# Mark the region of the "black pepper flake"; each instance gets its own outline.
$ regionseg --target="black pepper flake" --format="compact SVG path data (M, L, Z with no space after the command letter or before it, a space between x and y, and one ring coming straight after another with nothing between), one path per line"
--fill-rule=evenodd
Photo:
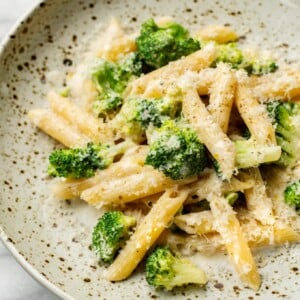
M217 283L213 286L218 289L223 289L224 287L225 286L221 283Z
M66 66L72 66L73 63L72 60L71 60L67 58L63 60L63 64Z

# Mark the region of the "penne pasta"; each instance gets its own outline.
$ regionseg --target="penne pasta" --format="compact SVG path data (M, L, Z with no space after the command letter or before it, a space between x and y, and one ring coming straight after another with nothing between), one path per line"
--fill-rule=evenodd
M259 144L272 144L276 145L275 131L270 119L265 108L259 103L249 88L243 83L238 83L237 87L235 103L241 116L246 124L253 138L256 139Z
M239 222L233 210L225 198L219 196L212 192L208 197L214 219L214 226L223 239L225 247L230 259L235 267L242 281L253 289L258 290L260 286L261 282L260 276L258 272L257 267L249 247L243 233Z
M125 35L111 41L108 47L98 50L97 55L99 57L112 61L116 61L121 58L125 55L130 53L136 50L136 45L135 40L136 36L134 33L133 35L127 36Z
M255 219L259 221L263 224L274 224L273 206L272 201L268 196L266 192L266 188L258 168L251 168L246 171L251 177L254 181L254 186L244 191L245 196L248 210L252 213Z
M165 193L159 198L150 211L138 226L133 234L114 262L107 268L106 277L111 281L118 281L126 279L133 271L142 259L146 253L159 237L165 228L167 228L176 213L182 206L189 192L185 189L179 190L175 187L167 189Z
M117 40L123 37L124 37L124 31L119 21L115 18L111 18L106 30L104 30L97 40L93 43L91 47L91 51L90 55L96 56L103 55L107 54L111 48L110 48L114 40Z
M32 122L43 131L56 140L68 147L81 147L86 145L89 141L88 137L85 136L79 132L75 127L71 125L62 118L56 114L48 110L42 109L37 109L29 111L28 115Z
M280 221L276 221L272 224L266 225L261 224L259 221L255 220L250 212L242 210L238 210L237 217L240 223L242 231L244 234L250 248L265 247L265 246L280 245L286 243L294 243L300 240L299 234L288 225ZM174 223L182 230L192 235L200 235L198 236L206 235L209 240L211 235L217 232L214 226L214 219L211 211L208 210L204 211L179 215L174 218ZM220 239L219 244L225 244Z
M226 43L236 41L238 38L238 34L232 29L228 27L217 25L210 25L203 28L195 34L195 37L199 39L201 41L214 41L218 43Z
M50 104L52 109L55 113L63 118L79 130L83 134L90 138L92 141L97 142L102 141L102 142L112 139L112 134L109 134L109 128L102 123L91 115L82 109L77 106L68 99L57 94L51 91L48 96L48 100Z
M194 202L193 196L196 196L196 201L200 201L206 199L209 194L215 187L216 183L216 179L215 174L213 170L207 170L201 175L197 181L189 185L190 191L190 196L192 196L188 198L187 203ZM234 176L228 181L224 181L221 187L221 192L224 194L228 192L236 192L240 191L243 192L247 189L254 187L254 180L245 174L244 174L242 179L238 177Z
M235 155L235 148L233 143L222 130L218 124L214 120L210 114L207 110L204 104L201 100L196 90L188 89L185 93L183 99L183 103L182 110L184 115L194 129L197 133L199 138L206 146L211 154L216 160L218 162L223 175L225 179L230 179L234 171L235 167L235 163L234 159Z
M204 48L177 61L169 63L169 64L137 79L129 86L131 95L139 94L143 94L148 86L152 82L158 80L163 84L172 78L177 78L181 75L188 71L193 71L198 72L203 69L209 67L214 60L216 56L216 48L210 44Z
M229 66L225 64L218 64L217 68L217 72L214 83L211 88L210 98L209 99L209 104L207 109L212 116L215 122L220 126L224 133L227 132L231 111L232 106L235 94L235 78L231 71Z
M174 219L174 223L182 230L190 234L199 234L197 235L207 234L215 231L213 223L213 217L211 211L207 210L203 211L194 213L190 213L176 216Z
M274 74L267 74L256 80L256 83L253 90L261 102L265 102L272 101L272 99L280 99L288 101L292 99L300 96L300 73L298 70L288 69L283 69L285 70L280 70Z
M83 191L96 186L104 182L107 184L114 178L123 178L132 175L141 173L143 169L144 162L148 148L147 146L139 146L132 150L128 151L120 161L114 163L106 169L98 171L96 175L90 178L84 179L69 179L62 181L57 181L53 184L51 189L53 193L57 198L62 200L78 198Z
M254 250L263 247L268 247L286 245L292 243L298 243L300 239L299 234L289 226L283 223L275 223L274 227L267 225L262 225L256 222L255 225L241 224L242 229L245 234L246 239L250 248ZM219 233L213 232L202 234L190 234L187 236L182 236L168 232L162 236L162 242L168 243L175 251L179 251L178 248L185 250L187 255L193 252L198 252L205 256L212 255L217 252L222 252L226 251L224 241ZM190 232L194 231L189 227ZM254 229L254 232L250 231Z
M149 166L144 166L141 171L141 172L120 178L113 178L109 181L104 181L86 190L81 193L81 198L90 204L99 207L106 205L120 205L129 202L154 194L164 191L166 189L171 187L175 184L184 184L196 180L196 178L191 178L181 181L176 182L168 178L158 171Z

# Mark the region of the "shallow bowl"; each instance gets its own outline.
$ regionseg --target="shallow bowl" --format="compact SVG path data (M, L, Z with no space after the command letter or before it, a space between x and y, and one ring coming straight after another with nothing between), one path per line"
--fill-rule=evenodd
M192 30L208 24L217 24L230 25L242 36L245 42L266 49L273 50L281 56L287 57L287 62L295 62L299 57L299 31L300 9L299 1L286 0L266 1L257 0L247 1L232 0L222 1L202 0L186 1L154 0L126 1L116 0L107 1L47 0L33 9L1 46L0 63L0 117L1 163L0 236L8 248L28 272L59 296L66 299L199 299L275 299L283 297L287 299L299 299L300 289L299 283L300 245L257 252L256 257L263 279L263 284L257 293L243 287L234 271L224 255L209 258L193 257L195 261L205 265L210 281L205 290L193 287L168 292L156 291L147 285L140 268L126 282L110 283L103 278L103 272L90 248L90 232L100 212L79 201L69 202L58 202L51 199L49 188L49 180L46 175L47 155L57 144L34 127L27 118L28 109L45 106L45 96L50 89L63 85L64 76L81 58L81 54L85 47L100 31L112 15L119 18L129 31L135 28L146 18L158 16L169 15Z

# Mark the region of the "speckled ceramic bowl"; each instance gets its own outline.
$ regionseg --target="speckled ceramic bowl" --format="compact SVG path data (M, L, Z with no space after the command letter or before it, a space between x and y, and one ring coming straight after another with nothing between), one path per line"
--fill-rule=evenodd
M0 63L0 117L1 165L0 236L21 264L37 279L62 298L71 299L215 299L282 299L299 299L300 291L299 279L300 245L288 248L275 249L268 253L258 252L256 256L263 279L262 288L256 293L243 287L225 256L206 258L194 257L205 265L210 281L205 291L192 286L169 293L157 292L147 285L140 269L127 281L113 284L108 282L103 278L102 271L89 247L90 241L90 231L98 216L97 211L80 202L65 203L52 201L49 196L49 182L45 173L47 156L56 143L35 128L28 120L26 113L31 108L45 106L45 94L52 86L46 75L50 70L60 70L63 74L67 72L71 64L76 64L80 58L80 53L100 22L106 23L111 15L119 17L129 30L150 16L170 15L190 28L195 29L202 25L214 23L231 25L245 38L248 43L271 49L293 61L299 54L300 38L299 34L300 4L297 0L266 1L260 0L245 1L233 0L224 1L203 0L185 1L157 0L153 1L147 0L134 1L126 0L97 1L93 0L48 0L36 7L24 20L1 48ZM63 84L63 76L58 76L54 85L59 86Z

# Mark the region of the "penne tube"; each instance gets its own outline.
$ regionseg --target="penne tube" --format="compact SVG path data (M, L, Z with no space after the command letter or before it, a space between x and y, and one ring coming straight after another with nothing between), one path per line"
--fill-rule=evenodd
M291 243L298 242L300 238L299 234L288 225L278 219L272 224L263 224L254 218L253 214L247 210L243 209L239 209L237 212L237 217L240 223L242 231L250 247L252 248L276 245L280 245L286 243ZM174 218L174 223L181 229L189 234L206 235L218 233L214 227L214 219L211 211L208 210L204 211L179 215Z
M98 56L104 53L108 53L110 48L110 46L113 42L113 41L121 38L124 37L124 31L119 21L115 18L111 18L109 23L105 30L103 30L103 32L99 37L93 44L92 42L90 56L93 57L98 55Z
M214 68L208 68L201 70L198 74L198 78L196 78L196 79L193 85L194 85L199 95L208 95L213 84L214 83L217 70Z
M244 172L249 174L254 181L254 186L244 191L245 196L248 210L252 213L254 218L259 221L263 224L273 224L275 220L273 214L273 206L271 198L269 198L266 192L266 187L262 178L260 172L258 168L249 168Z
M70 101L69 99L62 97L54 92L50 92L48 95L48 100L50 104L52 109L55 113L63 118L76 127L83 134L89 137L93 142L106 141L110 137L108 133L108 129L105 125L95 118L90 114L80 108Z
M275 130L270 119L266 110L262 104L260 104L249 88L244 83L240 83L237 85L236 96L236 105L239 112L241 116L248 128L253 138L256 139L259 144L272 144L276 145Z
M212 214L214 218L214 226L216 230L221 236L224 242L225 247L230 259L238 273L241 280L247 285L255 290L259 289L261 282L260 276L255 262L250 249L243 233L239 222L234 211L225 198L212 193L208 194L208 200L210 204Z
M175 78L171 77L164 81L163 82L159 79L153 81L146 87L142 97L149 98L158 98L163 96L174 91L178 90L178 86L183 85L194 86L192 87L196 88L199 95L209 95L211 87L215 80L217 69L213 68L205 68L199 72L187 71L181 76L179 78Z
M113 263L108 267L106 274L106 278L111 281L118 281L126 279L134 270L146 253L159 237L161 234L169 225L174 216L183 204L188 194L188 190L179 190L175 187L166 190L164 194L159 198L150 211L144 218L138 226L133 234Z
M184 74L185 72L190 71L198 72L203 69L209 67L215 59L216 55L216 51L215 47L211 43L204 48L193 53L176 61L172 62L165 66L149 73L135 80L130 86L131 91L130 94L132 95L139 94L143 94L148 86L152 84L153 81L159 80L163 84L173 78L175 79Z
M171 187L175 184L185 184L197 180L194 177L184 180L175 181L168 178L165 175L149 166L144 166L140 172L135 174L120 178L113 178L109 181L104 181L82 192L81 198L90 204L99 207L106 205L120 205L129 202L154 194L164 191L166 189Z
M241 223L242 229L244 233L250 247L252 248L281 245L285 243L292 243L299 242L300 238L299 234L292 228L287 224L277 219L273 224L264 224L254 219L254 216L248 211L243 211L238 213L238 216Z
M219 125L215 122L213 118L207 110L204 103L201 100L196 90L191 89L187 89L184 94L182 108L183 113L185 117L191 125L196 132L201 142L205 144L212 156L215 158L219 165L223 175L225 179L230 179L234 171L235 167L235 148L234 144L222 130Z
M36 109L29 111L28 115L32 122L43 131L47 134L67 147L73 148L74 147L85 147L88 142L90 141L88 137L80 133L75 127L71 125L65 120L56 114L48 110L42 109Z
M262 225L256 222L254 226L252 225L241 223L242 230L250 248L255 250L261 247L278 246L285 244L296 243L300 242L300 237L298 233L288 225L281 223L275 223L273 227L269 225ZM174 234L168 232L163 237L163 242L168 244L173 249L178 251L179 247L181 251L185 251L185 254L188 255L194 252L198 252L204 255L211 255L217 252L221 252L226 251L224 241L219 233L214 232L210 232L206 234L193 234L185 236Z
M207 108L209 112L212 116L215 122L220 126L224 133L228 132L227 131L230 118L231 110L235 94L236 81L230 68L227 64L218 64L217 69L217 73L214 82L212 86L209 100L209 104Z
M287 101L300 96L300 73L298 70L288 69L284 69L282 70L280 69L276 72L271 74L267 74L257 79L253 89L255 93L261 102L267 102L274 99L279 99Z
M136 44L135 42L136 34L131 34L133 35L125 35L113 40L109 45L109 47L100 49L97 53L97 57L99 57L112 61L116 61L122 58L126 55L132 52L136 51Z
M195 34L195 37L201 41L214 41L221 44L235 41L239 38L237 34L234 30L229 27L222 26L218 25L210 25L203 28Z
M263 175L266 182L267 192L268 196L272 198L273 208L274 214L276 215L276 219L286 223L298 232L300 232L299 227L300 229L300 220L299 215L295 209L295 208L287 204L284 200L284 191L285 187L290 183L291 178L298 178L298 169L300 165L298 163L293 173L287 172L288 171L284 168L274 166L264 171Z
M91 79L86 73L86 66L83 62L83 64L79 65L74 73L70 73L66 79L67 86L70 88L70 96L72 99L76 99L76 103L80 103L80 107L84 110L91 115L93 115L93 104L98 95L98 91L94 83Z
M51 189L56 199L61 200L70 199L74 199L79 197L83 191L100 184L104 182L110 182L114 178L120 178L140 173L143 171L144 162L148 148L147 146L139 146L132 150L126 152L121 160L110 165L107 169L98 171L96 175L90 178L84 179L69 179L60 181L56 181L52 186Z
M217 179L215 175L215 170L205 170L201 175L200 173L199 179L195 182L189 185L190 190L190 194L187 203L195 202L192 196L197 196L196 201L200 201L206 199L209 193L215 188ZM244 172L239 172L238 177L234 176L228 181L224 181L221 186L221 190L222 194L229 192L237 192L239 191L244 192L244 190L254 187L254 180L245 174L242 180L239 176Z
M182 230L190 234L199 234L197 235L207 234L215 231L213 223L213 217L211 211L207 210L208 211L203 211L194 213L190 213L182 215L179 215L174 218L174 223Z

